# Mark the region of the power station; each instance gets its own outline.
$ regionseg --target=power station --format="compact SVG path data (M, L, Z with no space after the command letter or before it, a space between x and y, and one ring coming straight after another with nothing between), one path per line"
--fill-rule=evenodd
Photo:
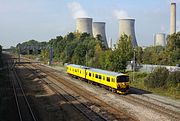
M101 35L102 39L103 42L106 48L108 48L108 45L106 37L105 28L105 22L93 22L92 29L93 27L93 36L96 37L97 35Z
M164 33L157 33L156 35L155 33L154 40L154 46L161 46L165 47L166 46L166 42L165 35Z
M176 33L176 3L171 3L170 10L170 35Z
M113 48L112 43L112 39L110 39L109 42L109 48L112 49Z
M131 36L132 40L132 43L133 47L139 46L138 45L136 39L135 32L135 28L134 27L135 23L135 19L120 19L119 22L119 37L123 34L125 34L129 36Z
M93 19L91 18L77 18L76 21L76 32L83 33L87 33L95 37L98 35L101 35L103 41L105 46L108 48L108 45L106 37L106 32L105 27L106 23L104 22L93 22ZM127 34L125 35L131 36L132 40L132 44L134 48L135 47L138 46L136 38L135 29L135 19L119 19L119 38L120 38L122 34ZM170 10L170 35L176 33L176 3L171 3ZM163 33L158 33L154 35L154 45L156 46L160 45L161 46L166 46L166 41L165 34ZM112 39L111 42L109 44L110 48L112 48Z
M87 33L91 35L92 35L92 18L77 18L76 21L76 32L81 33Z

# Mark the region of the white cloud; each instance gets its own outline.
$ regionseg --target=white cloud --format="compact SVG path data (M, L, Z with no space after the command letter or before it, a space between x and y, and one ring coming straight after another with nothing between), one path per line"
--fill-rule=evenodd
M88 17L88 14L87 13L83 8L78 2L70 2L72 3L68 3L68 8L71 10L73 18L75 19L81 17Z
M113 16L118 19L126 19L130 18L128 14L125 10L114 10L113 12Z

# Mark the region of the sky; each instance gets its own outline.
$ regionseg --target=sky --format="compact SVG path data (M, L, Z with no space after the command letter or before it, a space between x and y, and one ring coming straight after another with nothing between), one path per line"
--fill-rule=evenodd
M92 17L94 22L106 22L106 36L108 41L112 38L114 45L118 38L119 25L118 24L118 19L129 18L135 18L135 28L136 38L139 46L149 46L153 45L154 33L164 33L169 34L170 12L170 2L176 2L177 10L176 16L177 24L176 29L180 32L180 0L0 0L0 44L4 48L8 48L11 46L15 46L20 43L33 39L39 41L48 41L53 38L57 36L64 36L70 32L74 32L76 27L76 18L81 17Z

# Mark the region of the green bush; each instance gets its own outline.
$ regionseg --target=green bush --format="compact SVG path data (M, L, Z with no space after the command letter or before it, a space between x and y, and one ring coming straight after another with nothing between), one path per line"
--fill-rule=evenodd
M145 79L143 78L147 77L148 74L144 72L130 72L128 73L129 77L129 80L132 81L133 81L133 76L135 81L136 79L138 81L140 79Z
M161 68L156 68L150 75L149 73L149 77L148 75L144 82L145 86L147 86L149 88L155 88L164 87L166 85L166 81L168 77L169 73L169 71L164 67L159 67Z
M168 77L166 81L167 81L167 85L171 87L177 87L180 82L180 71L174 71L176 72L171 72Z
M130 85L131 86L142 89L146 89L144 87L144 80L147 76L149 74L142 72L129 72L128 75L129 75Z

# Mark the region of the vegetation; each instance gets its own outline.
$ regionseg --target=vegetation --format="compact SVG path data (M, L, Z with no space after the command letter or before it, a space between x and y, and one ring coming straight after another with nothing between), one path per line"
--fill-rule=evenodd
M120 39L114 51L105 47L100 35L98 35L95 38L86 33L81 34L77 33L70 33L63 37L58 35L55 39L52 39L48 42L39 42L34 40L30 40L21 44L17 44L17 48L21 48L21 55L22 54L26 54L30 53L26 51L26 49L23 50L22 48L26 48L34 46L42 46L46 47L42 49L41 52L40 57L41 55L41 60L48 60L49 56L49 47L53 47L54 55L54 59L55 61L59 61L65 63L72 63L94 67L115 71L125 71L127 65L127 61L131 61L133 54L133 48L131 43L131 39L128 35L123 35ZM34 52L33 52L33 54L38 54Z
M169 65L173 65L180 64L180 32L179 32L175 34L173 34L167 37L167 45L166 47L158 46L152 47L148 47L143 51L142 58L142 63L151 64Z
M165 87L166 85L166 79L168 78L169 72L165 67L159 67L161 68L156 68L153 72L149 74L145 80L145 82L144 82L146 86L150 88L154 88Z
M162 68L156 68L153 72L148 74L149 73L136 72L135 71L134 76L132 72L129 73L130 77L131 86L132 86L149 91L154 93L158 93L158 94L171 97L176 99L180 99L180 72L178 71L173 72L169 72L166 68L162 67L164 68L160 67ZM135 80L133 80L133 75L134 77Z
M41 51L40 55L41 60L48 62L49 56L49 48L52 47L54 53L53 57L54 61L57 61L63 63L72 63L94 67L112 71L125 72L128 61L135 59L136 63L141 64L152 64L169 65L173 65L180 64L180 32L167 37L167 47L158 46L148 47L144 49L137 47L133 48L131 42L131 37L126 35L122 35L117 44L113 50L111 49L105 48L104 43L103 43L100 35L93 37L86 33L81 34L77 33L72 33L72 32L64 36L65 37L59 36L55 38L48 41L50 42L40 42L33 40L28 41L16 46L26 47L31 46L41 46L45 47ZM131 84L133 86L151 91L165 94L173 96L176 98L180 98L178 95L180 95L180 80L179 78L180 72L170 72L165 68L157 68L153 72L149 74L140 72L135 72L133 77L132 72L129 72ZM21 50L21 53L28 54L28 52ZM34 52L33 54L39 54ZM135 80L132 80L134 76ZM135 56L133 56L135 52Z

